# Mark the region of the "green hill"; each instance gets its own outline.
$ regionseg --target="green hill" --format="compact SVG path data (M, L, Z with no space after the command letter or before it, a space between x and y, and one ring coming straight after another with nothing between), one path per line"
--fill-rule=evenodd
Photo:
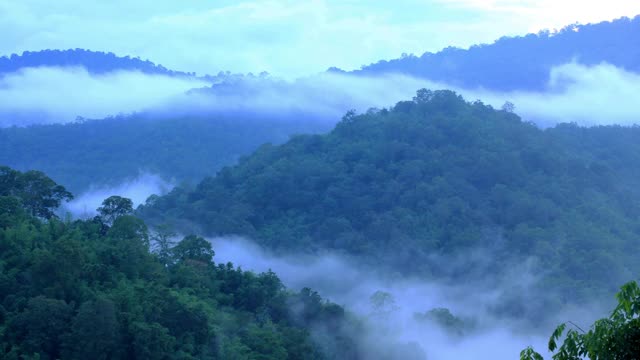
M350 359L369 358L351 334L361 333L360 324L341 307L322 299L317 293L306 288L298 292L287 291L274 272L257 274L234 267L231 263L215 264L212 260L214 252L209 242L195 235L188 236L173 246L167 233L151 233L141 220L128 214L131 202L113 202L109 210L94 219L73 221L57 219L52 210L72 195L38 171L22 173L0 166L0 359L215 359Z
M330 134L299 136L280 146L264 145L252 155L206 179L192 189L178 188L164 197L154 197L138 210L140 215L156 223L170 222L182 229L198 229L209 235L237 234L251 237L265 246L282 251L313 251L329 249L352 255L401 273L455 280L486 278L509 272L512 264L533 259L533 273L543 280L538 284L544 292L553 293L553 302L582 301L596 294L613 294L616 284L637 276L640 266L637 256L640 245L640 194L635 181L640 173L640 128L615 126L586 128L566 124L543 130L508 111L494 109L479 102L469 103L453 92L420 90L414 100L400 102L392 108L356 115L349 112ZM446 261L479 250L486 252L483 265ZM516 314L518 309L505 309Z

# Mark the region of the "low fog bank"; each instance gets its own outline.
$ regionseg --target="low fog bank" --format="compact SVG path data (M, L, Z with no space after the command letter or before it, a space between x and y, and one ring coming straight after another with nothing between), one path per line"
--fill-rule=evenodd
M535 302L537 295L530 290L537 277L529 271L530 264L525 263L510 269L509 273L483 283L451 283L399 277L371 267L358 265L354 260L329 253L319 256L293 254L286 256L277 256L244 239L238 238L215 238L210 240L216 252L215 261L219 263L231 262L247 270L262 272L271 269L279 276L287 287L296 291L307 286L319 292L323 297L339 304L366 320L368 333L359 335L365 344L377 345L418 344L424 351L428 359L516 359L522 349L530 345L541 351L545 350L548 337L556 324L569 320L588 325L596 316L605 315L601 310L587 309L562 309L561 313L553 313L550 308L548 325L533 327L525 320L526 314L509 318L498 317L491 311L507 292L516 290L525 294L522 301Z
M161 195L168 193L175 185L156 175L147 173L142 173L133 180L127 181L113 187L98 186L78 195L70 202L64 204L62 211L71 213L74 218L87 218L95 216L97 213L96 209L101 206L103 200L113 195L121 196L132 200L134 208L143 203L152 194Z
M169 104L165 111L176 111L180 109L196 109L201 112L222 111L227 112L251 110L258 113L273 114L292 112L305 113L334 122L338 121L347 111L353 109L361 113L373 108L391 107L399 101L411 99L419 88L440 89L450 89L459 93L468 101L480 100L499 109L507 100L515 105L515 111L526 121L534 122L542 127L552 126L558 123L574 122L585 126L614 124L629 125L640 122L640 111L635 104L640 88L640 75L604 63L596 66L586 66L574 62L552 68L546 92L517 91L513 92L497 92L486 89L468 89L398 74L367 76L328 72L295 80L290 82L267 77L250 77L227 83L221 83L208 87L190 91L188 97L181 99L184 103Z
M412 98L416 90L422 88L455 90L471 102L478 99L499 109L507 100L515 104L515 111L525 119L544 127L563 122L574 122L585 126L613 124L631 125L639 122L640 112L635 103L640 89L640 75L604 63L596 66L585 66L575 62L555 67L551 70L549 83L545 92L518 91L505 93L482 89L466 89L403 75L394 74L371 76L363 76L332 72L327 72L291 81L282 80L268 76L251 76L217 79L215 84L200 79L171 77L123 71L91 76L84 68L27 68L0 78L0 127L41 123L72 122L79 116L86 118L102 118L123 113L144 112L151 116L202 115L215 117L222 114L236 114L290 118L297 117L302 121L336 123L349 109L364 112L371 108L392 107L396 102Z
M200 79L146 74L136 71L117 71L98 75L89 73L84 67L37 67L35 68L24 68L17 72L0 76L0 127L29 125L47 123L65 123L75 121L77 117L92 118L102 118L113 115L130 113L160 106L183 94L190 89L210 84Z

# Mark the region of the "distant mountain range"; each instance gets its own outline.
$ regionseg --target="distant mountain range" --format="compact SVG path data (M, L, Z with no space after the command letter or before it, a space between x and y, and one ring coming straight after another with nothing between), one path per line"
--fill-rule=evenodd
M138 71L149 74L157 74L175 76L193 76L196 74L178 71L170 70L161 65L157 65L148 60L142 60L137 57L120 57L110 52L106 53L81 49L69 49L67 50L45 50L32 52L26 51L20 55L14 54L10 56L0 57L0 74L15 72L23 68L32 67L52 66L61 67L74 67L78 66L86 68L89 73L96 74L101 74L119 70L123 70Z
M483 88L499 91L528 90L533 91L543 91L548 83L550 71L553 67L572 62L593 65L605 62L632 72L640 72L640 15L632 19L627 18L587 25L570 25L556 32L547 31L519 37L503 37L491 44L476 45L466 50L450 47L436 53L427 52L419 56L407 55L397 59L379 61L348 73L335 67L327 71L358 75L403 74L465 88ZM177 76L196 76L193 72L174 71L147 60L129 56L121 57L109 52L98 52L81 49L47 50L12 55L8 57L0 57L0 74L13 72L26 67L51 66L83 66L93 75L119 70L136 70L144 73ZM220 72L216 76L203 75L212 80L227 80L231 74L227 72ZM240 76L234 76L234 82Z
M596 24L567 26L556 33L544 32L518 37L503 37L492 44L476 45L466 50L450 47L436 53L426 52L420 56L408 55L388 61L382 60L351 73L359 75L377 75L391 73L399 73L445 83L466 88L480 87L500 91L525 90L544 91L548 82L551 68L574 61L586 65L593 65L605 62L632 72L640 72L640 15L632 19L623 18L610 22L604 22ZM332 71L341 71L333 67Z

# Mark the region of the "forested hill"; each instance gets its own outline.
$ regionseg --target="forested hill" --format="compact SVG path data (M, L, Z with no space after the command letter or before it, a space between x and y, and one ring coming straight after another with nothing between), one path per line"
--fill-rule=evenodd
M480 87L500 91L523 90L544 90L548 82L551 68L574 61L588 65L598 64L605 62L633 72L640 72L640 16L631 19L624 18L610 22L566 27L557 33L543 32L522 37L504 37L491 44L473 46L467 50L456 48L447 48L437 53L425 53L419 57L412 55L387 61L383 60L364 67L354 73L365 75L377 75L387 73L400 73L442 82L452 85L471 88Z
M239 156L249 154L265 142L280 143L286 141L293 134L330 130L330 124L312 119L307 113L304 121L299 121L300 114L261 115L244 112L227 113L196 116L160 116L134 115L68 124L35 125L0 129L0 163L21 170L37 169L43 171L75 193L86 191L91 187L113 186L136 177L142 172L157 174L166 180L196 182L208 175L213 175L221 167L235 163Z
M252 155L206 179L193 189L178 188L164 197L153 197L138 212L149 220L197 227L209 235L238 234L248 236L271 248L282 251L332 249L384 264L398 272L462 279L508 272L512 263L534 258L534 273L544 278L542 293L560 290L559 300L579 301L594 293L614 293L614 279L630 279L638 274L640 195L635 184L640 172L640 128L608 127L581 128L570 124L542 130L505 110L498 111L479 102L469 103L453 92L420 90L413 101L398 102L393 108L356 115L349 112L330 134L298 136L281 146L264 145ZM470 260L463 265L434 259L459 258L476 251L486 251L485 262L479 269Z
M132 58L128 56L121 57L109 52L109 53L93 51L82 49L69 49L67 50L46 50L30 52L25 50L21 55L15 54L8 56L0 57L0 75L17 71L22 68L33 67L85 67L89 73L98 74L121 70L128 71L138 71L143 73L176 76L188 76L196 74L170 70L161 65L157 65L148 60L142 60L136 57Z
M214 264L215 251L205 239L190 234L175 244L169 232L151 232L141 220L131 216L131 201L117 196L105 200L98 216L87 220L58 220L54 209L72 195L39 171L19 172L0 165L0 358L8 360L29 359L294 359L351 359L406 358L405 346L386 348L387 358L373 346L361 343L354 336L368 331L341 307L322 299L318 293L307 288L295 292L286 289L274 272L255 274L228 264Z

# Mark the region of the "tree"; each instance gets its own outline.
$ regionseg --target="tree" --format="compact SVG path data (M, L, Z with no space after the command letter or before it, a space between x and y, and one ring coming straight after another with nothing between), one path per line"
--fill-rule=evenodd
M109 197L103 201L102 206L97 209L100 215L106 223L111 224L115 221L118 217L131 214L133 211L133 204L132 200L121 196L114 195Z
M215 253L210 243L201 237L194 235L189 235L179 242L173 249L174 258L179 261L184 261L189 260L207 263L211 262Z
M424 89L425 88L417 90L416 95L417 96L413 97L413 101L417 103L426 103L430 101L433 98L434 94L432 90Z
M640 288L637 282L633 281L623 285L617 295L618 304L610 316L596 321L592 326L590 330L586 332L571 322L561 324L555 330L550 338L548 347L550 351L556 352L553 356L553 360L573 360L585 358L595 360L636 360L640 358ZM542 360L542 356L529 347L520 353L520 360ZM559 347L557 342L564 334L564 340Z
M515 110L515 106L512 102L508 101L507 101L502 105L501 110L502 110L506 112L513 113Z
M168 224L162 224L157 226L151 238L153 245L154 250L161 262L166 265L170 264L171 256L171 250L175 243L173 239L176 235Z
M63 200L67 201L73 199L73 195L62 186L57 184L43 173L39 171L29 171L22 173L4 166L0 167L0 196L12 196L20 199L23 207L32 216L48 219L56 217L54 210L59 207Z
M120 339L119 326L116 314L117 309L112 301L100 298L93 301L85 302L80 307L78 313L73 320L71 343L67 344L70 354L64 358L81 359L97 359L95 360L118 358Z

